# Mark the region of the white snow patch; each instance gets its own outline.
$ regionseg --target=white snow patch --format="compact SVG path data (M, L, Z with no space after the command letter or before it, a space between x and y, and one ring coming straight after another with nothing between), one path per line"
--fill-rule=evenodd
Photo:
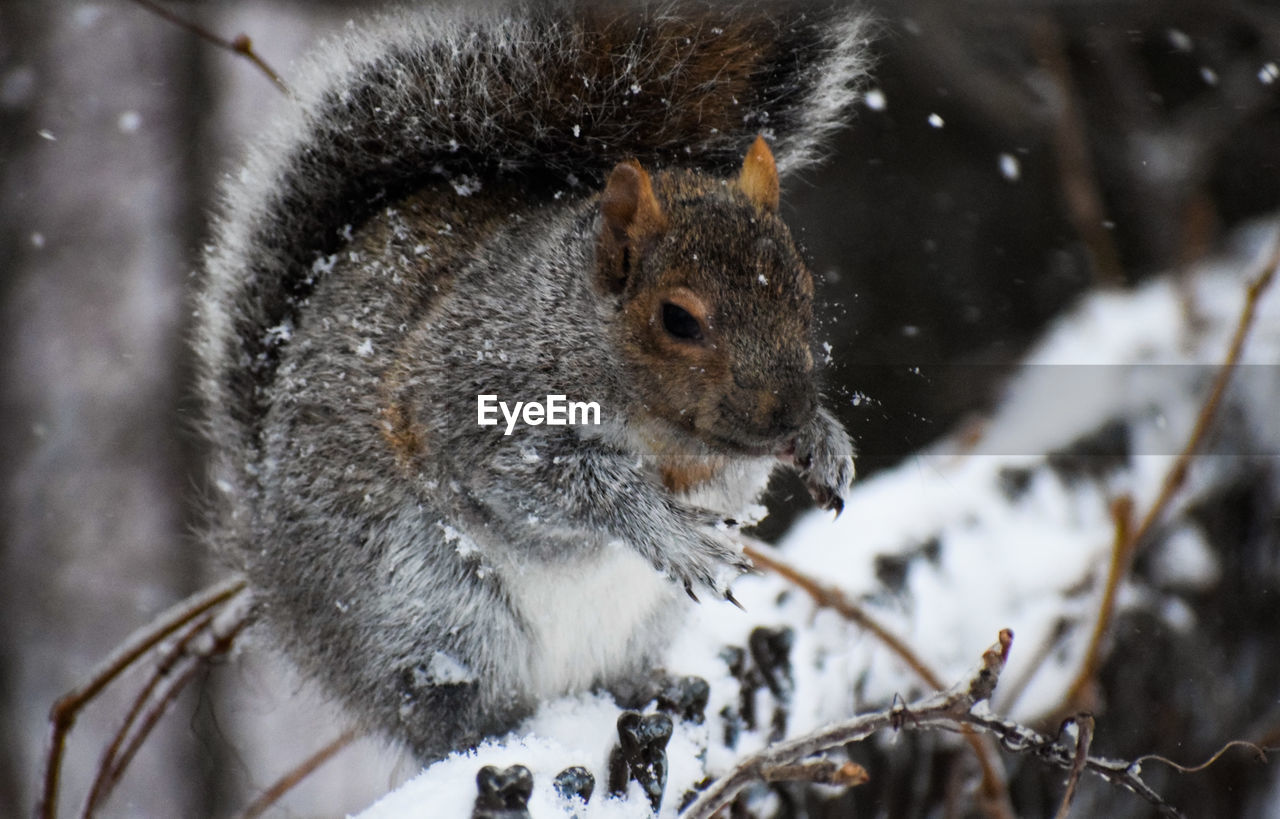
M1216 585L1221 573L1221 567L1211 548L1197 527L1187 525L1179 528L1161 543L1152 567L1154 579L1160 584L1191 590L1207 590Z
M467 535L461 532L451 525L438 520L437 525L442 531L447 544L454 544L459 556L466 557L480 552L479 546Z
M469 667L447 653L436 651L431 657L426 672L429 685L452 685L469 683L475 681L476 675Z

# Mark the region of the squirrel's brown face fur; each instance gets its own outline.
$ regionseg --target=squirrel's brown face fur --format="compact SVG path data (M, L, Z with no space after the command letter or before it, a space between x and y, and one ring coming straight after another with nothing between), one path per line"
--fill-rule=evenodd
M816 407L811 346L813 283L788 231L777 214L777 177L767 147L758 139L736 180L723 180L690 171L667 171L650 178L636 163L625 163L616 168L601 199L603 221L598 269L598 286L620 296L621 345L638 398L637 410L684 433L718 453L763 455L784 452Z

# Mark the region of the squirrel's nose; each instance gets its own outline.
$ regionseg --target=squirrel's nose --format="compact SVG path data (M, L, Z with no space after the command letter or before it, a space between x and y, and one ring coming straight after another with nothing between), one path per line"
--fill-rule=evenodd
M769 390L762 390L759 394L757 421L761 432L768 437L782 437L795 433L808 421L814 410L816 402L812 389L800 387L780 387Z

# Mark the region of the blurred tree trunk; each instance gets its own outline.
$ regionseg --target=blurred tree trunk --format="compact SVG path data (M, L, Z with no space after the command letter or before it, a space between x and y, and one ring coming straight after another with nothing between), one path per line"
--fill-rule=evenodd
M5 142L0 207L4 256L1 345L4 561L0 589L7 638L0 647L6 735L0 814L25 815L35 799L49 707L128 633L197 585L198 553L192 546L182 501L191 484L179 432L182 291L195 242L189 186L205 184L192 170L199 154L191 138L199 99L192 37L134 8L32 2L5 5L2 72ZM191 773L200 769L188 719L163 721L106 812L134 815L203 815L209 811ZM111 695L77 723L67 760L63 812L76 809L96 765L97 753L124 712L125 699Z

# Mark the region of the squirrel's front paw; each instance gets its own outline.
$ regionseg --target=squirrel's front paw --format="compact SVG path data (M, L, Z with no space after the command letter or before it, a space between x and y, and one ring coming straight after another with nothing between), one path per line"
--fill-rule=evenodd
M815 502L821 508L835 511L838 517L843 508L843 497L854 476L853 446L846 432L836 419L824 408L819 408L813 419L796 438L794 456L795 465Z
M692 538L682 543L673 544L663 551L658 568L683 587L694 600L699 600L695 589L702 588L709 589L715 596L730 599L729 583L740 574L751 569L752 564L731 541L717 532L694 531Z

